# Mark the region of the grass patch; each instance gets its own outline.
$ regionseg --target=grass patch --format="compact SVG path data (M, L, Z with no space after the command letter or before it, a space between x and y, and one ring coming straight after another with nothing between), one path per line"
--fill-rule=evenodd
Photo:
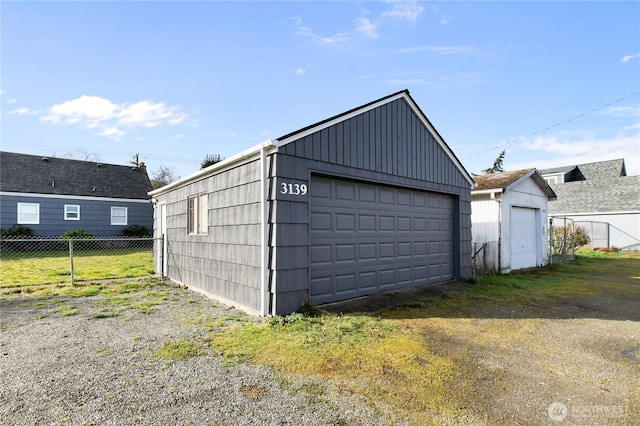
M200 344L194 341L184 340L176 340L172 341L166 342L161 347L152 353L158 358L176 361L186 360L187 358L200 356L204 354L204 350Z
M473 358L475 343L485 344L489 347L504 338L511 344L526 343L542 319L572 317L577 312L588 317L608 315L592 305L594 300L615 300L627 314L637 312L640 257L636 254L581 253L574 264L555 265L527 273L482 277L471 289L434 298L413 301L410 305L382 312L377 315L348 315L340 316L320 315L308 306L303 310L312 316L298 314L272 318L261 323L247 323L225 328L209 335L208 341L229 363L248 362L269 366L282 373L285 385L289 374L324 378L365 396L374 408L381 402L393 409L397 418L410 424L429 424L428 418L443 419L463 418L473 396L476 377L464 359ZM313 379L302 390L311 397L321 396L326 389ZM580 310L566 310L577 304L582 304Z
M61 316L70 316L77 315L78 313L77 308L71 305L67 305L63 304L64 305L58 305L55 309L56 312L60 313Z
M74 255L74 280L78 282L117 278L127 278L145 276L153 274L153 252L148 249L121 248L117 250L93 250L81 251ZM0 261L0 274L3 278L0 282L0 288L22 287L27 285L52 284L70 282L70 263L68 254L61 252L12 252L1 256Z

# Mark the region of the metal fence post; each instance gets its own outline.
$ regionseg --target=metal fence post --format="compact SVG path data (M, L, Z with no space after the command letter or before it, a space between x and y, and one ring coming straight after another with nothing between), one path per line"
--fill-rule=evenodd
M69 239L69 245L70 265L70 278L71 284L73 287L74 283L74 266L73 245L73 239Z

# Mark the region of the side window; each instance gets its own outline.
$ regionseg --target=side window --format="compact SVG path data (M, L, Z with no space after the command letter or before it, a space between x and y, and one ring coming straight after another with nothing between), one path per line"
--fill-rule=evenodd
M208 195L206 194L199 194L188 198L188 224L187 228L189 234L197 234L204 235L208 234Z
M111 225L127 225L127 208L125 207L111 207Z
M64 220L80 220L80 206L78 205L65 205L64 208Z
M39 224L39 203L17 203L17 224Z

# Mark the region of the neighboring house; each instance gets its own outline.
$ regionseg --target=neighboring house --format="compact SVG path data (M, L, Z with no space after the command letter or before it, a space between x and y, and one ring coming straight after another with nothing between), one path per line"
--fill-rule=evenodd
M546 265L549 261L547 204L548 200L553 200L557 196L535 168L515 171L474 176L477 185L472 191L472 229L474 248L488 272L508 273L515 270Z
M557 200L549 203L549 214L561 226L565 217L573 220L575 225L583 227L591 238L591 246L635 250L640 250L640 176L627 176L624 159L613 160L541 170L542 175L550 184L557 196Z
M378 292L471 277L471 246L470 189L474 181L405 89L401 91L254 147L152 192L155 208L155 237L163 237L165 245L156 247L156 271L201 292L252 313L262 315L291 313L306 301L319 304L349 299Z
M37 236L58 236L68 230L82 229L96 236L121 236L123 228L129 225L145 226L151 231L153 224L153 210L148 193L152 188L145 167L125 166L8 152L0 152L0 227L5 230L15 224L23 225L32 229Z

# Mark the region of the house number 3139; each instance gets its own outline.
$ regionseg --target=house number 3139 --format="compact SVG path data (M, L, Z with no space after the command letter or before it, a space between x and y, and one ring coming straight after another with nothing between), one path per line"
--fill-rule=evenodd
M308 189L306 184L290 183L286 183L282 182L284 183L280 183L281 188L280 191L281 194L296 195L296 196L300 195L301 196L307 193Z

